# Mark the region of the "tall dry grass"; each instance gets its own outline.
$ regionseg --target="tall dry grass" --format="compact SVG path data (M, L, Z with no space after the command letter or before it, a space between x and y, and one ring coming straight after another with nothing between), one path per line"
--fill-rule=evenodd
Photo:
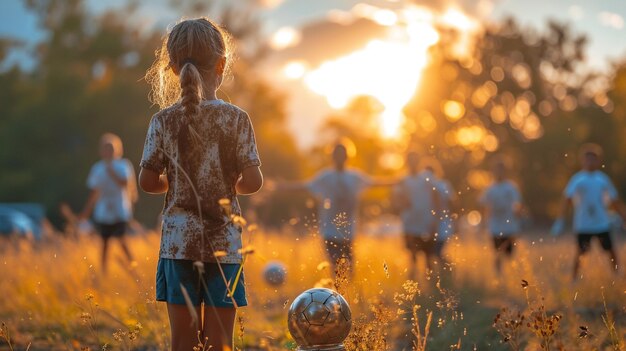
M286 329L287 310L293 298L306 289L316 285L338 288L350 304L353 311L353 330L345 345L350 350L623 350L626 327L626 282L624 277L615 277L597 246L583 262L583 279L571 282L571 265L575 248L574 237L542 240L536 234L520 241L513 260L504 264L503 276L497 276L494 269L492 244L485 236L469 231L448 243L445 253L450 263L432 274L421 274L415 282L407 280L408 255L399 236L380 238L361 236L355 242L355 278L335 282L319 238L313 235L287 231L270 233L258 230L244 236L245 243L254 246L254 252L246 259L245 274L250 307L240 309L235 339L238 348L249 350L282 350L296 347ZM108 349L113 350L168 350L169 328L165 305L153 301L159 235L152 233L144 236L131 237L129 243L138 262L133 266L127 265L114 241L111 249L108 275L101 274L99 238L85 237L75 240L56 238L51 242L32 245L26 242L2 242L0 265L0 321L6 323L13 349L54 350ZM263 265L276 260L283 262L288 271L286 284L277 288L264 283ZM626 261L626 246L620 242L618 251ZM0 338L0 349L9 349L7 340ZM420 262L420 271L424 273L425 263Z

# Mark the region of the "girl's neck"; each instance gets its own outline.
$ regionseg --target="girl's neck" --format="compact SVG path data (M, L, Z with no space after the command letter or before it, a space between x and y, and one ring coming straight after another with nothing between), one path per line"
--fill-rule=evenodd
M217 100L216 91L216 89L212 88L206 88L203 90L203 94L202 99L207 101L216 100Z
M209 101L213 100L217 100L216 92L220 87L222 82L222 78L214 76L208 75L210 76L204 76L202 85L203 91L202 90L203 100Z

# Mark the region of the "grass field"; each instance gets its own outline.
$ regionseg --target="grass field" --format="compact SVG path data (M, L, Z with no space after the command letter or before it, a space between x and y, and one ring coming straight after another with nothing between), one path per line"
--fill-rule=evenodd
M296 347L286 329L287 311L292 300L302 291L317 284L338 288L350 303L353 313L353 330L346 344L348 350L472 350L624 350L626 326L626 282L623 271L619 278L610 272L606 258L594 244L592 252L583 262L583 278L575 283L570 280L571 262L575 248L573 236L542 240L537 232L520 240L513 260L504 265L504 273L498 278L494 272L491 242L481 234L467 229L447 245L446 252L450 264L440 277L421 275L416 282L407 281L408 256L399 236L380 238L361 236L356 241L356 273L354 281L332 281L319 238L309 235L297 235L289 230L273 233L260 231L245 234L244 239L254 247L254 253L247 257L245 268L249 306L240 310L236 335L236 347L245 350L284 350ZM107 277L100 273L99 238L64 239L60 237L34 246L26 242L3 242L0 250L0 320L3 324L0 350L80 350L168 350L169 329L165 305L154 301L154 283L159 237L155 232L129 238L138 265L130 268L123 260L120 248L114 242ZM264 282L262 273L264 265L273 260L283 261L288 271L286 284L275 290ZM620 258L626 261L626 244L617 239Z

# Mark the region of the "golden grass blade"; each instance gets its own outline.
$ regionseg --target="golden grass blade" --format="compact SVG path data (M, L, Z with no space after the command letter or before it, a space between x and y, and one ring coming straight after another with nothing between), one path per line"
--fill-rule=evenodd
M234 294L237 288L240 277L243 269L243 264L244 266L246 256L244 256L241 264L238 270L237 274L233 283L233 287L232 290L229 291L229 298L230 296L233 300L234 302Z
M180 283L180 287L187 306L189 310L194 326L195 324L196 330L200 329L199 321L199 317L195 307L191 301L190 297L185 287L181 284Z

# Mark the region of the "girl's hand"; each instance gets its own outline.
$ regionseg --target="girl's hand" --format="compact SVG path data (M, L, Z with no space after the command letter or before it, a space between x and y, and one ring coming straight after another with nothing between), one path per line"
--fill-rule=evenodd
M158 173L149 169L141 168L139 175L139 185L145 192L155 194L159 194L167 192L169 188L169 183L166 175Z
M263 177L259 167L257 166L254 166L243 169L242 173L235 186L236 190L238 194L245 195L252 194L258 191L263 185Z

